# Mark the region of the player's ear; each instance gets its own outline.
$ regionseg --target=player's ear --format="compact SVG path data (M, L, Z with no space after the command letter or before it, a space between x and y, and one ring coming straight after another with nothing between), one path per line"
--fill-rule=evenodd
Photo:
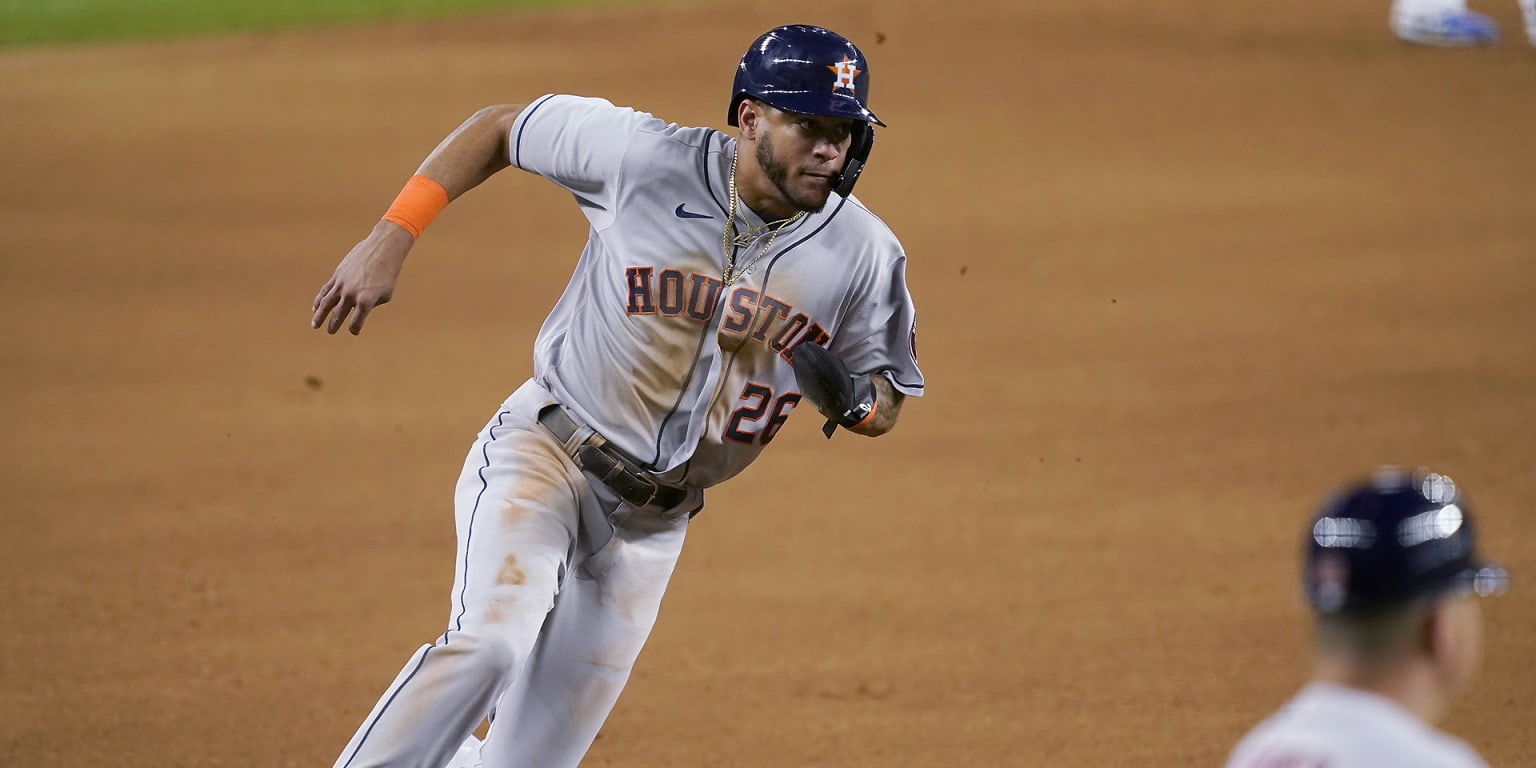
M1447 653L1454 647L1456 643L1454 623L1446 609L1447 601L1435 600L1429 604L1420 627L1421 649L1438 663L1447 657Z
M757 133L761 127L758 122L763 118L762 105L754 99L746 98L739 103L737 116L742 138L749 141L756 141Z
M1426 650L1436 667L1453 687L1459 687L1459 682L1464 676L1471 644L1476 639L1470 636L1466 612L1456 598L1435 599L1426 612L1423 626Z
M1463 596L1437 600L1429 613L1430 633L1433 644L1433 656L1437 666L1448 679L1451 690L1460 690L1473 675L1481 660L1482 644L1482 620L1480 607L1475 597Z

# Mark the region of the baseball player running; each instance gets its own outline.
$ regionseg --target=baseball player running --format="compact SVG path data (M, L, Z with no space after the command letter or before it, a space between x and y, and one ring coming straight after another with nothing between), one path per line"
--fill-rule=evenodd
M900 242L850 192L869 155L878 118L868 109L869 63L855 44L826 29L800 25L775 28L754 41L737 67L728 117L736 138L708 128L685 128L599 99L549 94L522 106L490 106L472 115L431 153L372 232L346 255L314 300L312 327L359 333L373 310L390 298L408 250L445 205L509 165L544 177L572 193L591 226L572 278L536 337L534 373L489 420L468 452L455 494L457 561L447 630L411 656L334 763L339 768L390 766L442 767L488 714L492 720L482 756L487 766L577 766L620 694L655 618L691 517L703 507L703 490L740 473L768 445L803 399L827 416L827 426L876 437L893 429L905 398L924 391L913 342L915 320Z
M1315 617L1316 664L1313 680L1275 714L1248 733L1231 754L1227 768L1472 768L1486 765L1468 745L1432 729L1480 663L1482 620L1477 597L1502 592L1508 583L1504 569L1476 558L1472 510L1448 476L1383 468L1371 478L1346 488L1326 503L1312 521L1305 543L1305 590Z

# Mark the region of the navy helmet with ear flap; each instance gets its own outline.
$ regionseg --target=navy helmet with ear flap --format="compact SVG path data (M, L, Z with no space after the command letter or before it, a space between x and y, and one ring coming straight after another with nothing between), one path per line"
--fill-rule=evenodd
M846 164L834 185L834 191L846 198L868 157L873 141L873 125L886 126L868 109L869 87L869 65L862 52L849 40L824 28L807 25L787 25L770 30L754 41L742 58L736 72L728 116L729 125L738 126L737 113L741 101L747 98L757 99L781 110L808 115L839 117L857 121Z
M782 110L804 114L842 117L885 126L868 108L869 86L868 63L860 50L850 41L827 29L806 25L787 25L773 29L759 37L744 54L736 72L728 117L729 126L737 126L737 107L745 97L756 98Z

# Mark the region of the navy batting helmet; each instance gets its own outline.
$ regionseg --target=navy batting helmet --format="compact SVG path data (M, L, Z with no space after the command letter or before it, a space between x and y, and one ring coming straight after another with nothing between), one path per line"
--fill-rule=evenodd
M1305 590L1309 601L1318 612L1327 614L1364 612L1400 605L1414 599L1464 589L1484 596L1504 591L1509 575L1499 566L1479 559L1475 549L1476 537L1470 506L1449 477L1422 470L1412 473L1391 466L1378 470L1370 479L1348 486L1329 499L1315 515L1305 541Z
M785 111L808 115L839 117L857 121L845 165L833 183L834 192L846 198L862 171L872 148L874 133L871 124L886 125L868 109L869 85L869 66L861 51L849 40L824 28L807 25L785 25L763 33L745 52L736 71L728 116L729 125L738 126L738 107L744 99L753 98Z
M729 125L737 126L737 106L747 97L758 99L782 110L810 115L835 116L885 126L868 108L869 86L868 62L854 43L829 30L811 25L785 25L769 31L755 40L743 56L736 72L728 117Z

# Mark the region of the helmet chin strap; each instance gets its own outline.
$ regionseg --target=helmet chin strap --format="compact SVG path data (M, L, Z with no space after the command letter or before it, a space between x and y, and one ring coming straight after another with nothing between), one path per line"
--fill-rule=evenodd
M845 198L849 196L866 163L874 141L874 128L868 124L863 124L855 133L849 149L848 159L843 168L833 181L833 191L838 195Z
M856 158L850 157L844 168L834 180L833 191L838 195L845 198L849 196L863 169L865 161Z

